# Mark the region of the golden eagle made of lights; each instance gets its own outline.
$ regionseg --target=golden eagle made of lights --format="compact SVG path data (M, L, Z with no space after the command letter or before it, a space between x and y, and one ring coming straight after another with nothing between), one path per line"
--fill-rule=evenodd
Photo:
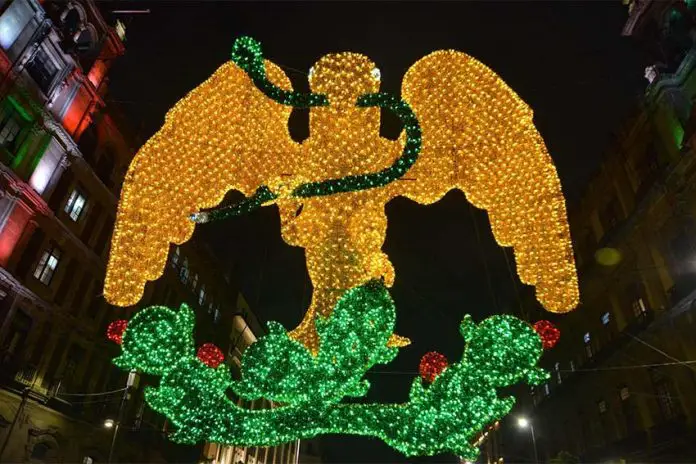
M312 302L301 324L291 334L315 352L318 344L313 320L319 315L327 316L345 291L377 277L392 285L395 271L382 249L386 231L385 204L398 195L426 205L437 201L452 189L460 188L472 204L488 212L495 239L502 246L513 246L520 280L536 287L537 300L550 312L568 312L578 304L578 284L563 194L554 164L533 122L533 112L492 70L466 54L450 50L431 53L414 64L403 77L402 96L390 108L400 108L414 116L419 127L409 126L397 141L380 137L380 104L355 104L364 95L378 95L380 72L367 57L351 52L323 56L310 71L311 94L295 94L283 70L262 58L257 42L239 40L231 62L223 64L211 77L176 104L166 115L164 126L137 152L124 181L105 282L105 298L117 307L138 303L146 283L162 275L171 243L181 244L191 238L196 222L204 222L208 215L196 213L218 206L230 190L237 190L252 199L235 213L274 202L280 211L282 236L287 243L304 248L313 289ZM310 137L300 144L291 140L287 123L293 106L310 106ZM359 188L333 190L331 184L321 192L298 194L304 187L361 180L399 166L397 174L382 182L358 182ZM409 137L421 143L414 164L403 161L409 150ZM392 346L408 342L393 335Z

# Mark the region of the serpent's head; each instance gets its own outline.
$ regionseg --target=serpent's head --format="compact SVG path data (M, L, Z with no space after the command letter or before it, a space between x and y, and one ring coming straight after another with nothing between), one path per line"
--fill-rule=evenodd
M379 90L380 82L379 71L371 60L364 55L346 52L346 53L329 54L322 57L311 69L309 79L312 92L326 95L331 106L355 106L358 97L365 94L375 93Z

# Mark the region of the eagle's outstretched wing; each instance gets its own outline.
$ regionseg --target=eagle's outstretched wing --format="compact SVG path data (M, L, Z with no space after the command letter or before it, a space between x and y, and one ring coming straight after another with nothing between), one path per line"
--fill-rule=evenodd
M452 188L461 188L473 205L487 210L495 238L501 246L513 246L520 280L536 287L538 299L546 309L555 312L567 312L578 304L578 283L564 199L555 167L542 139L534 126L532 111L494 72L470 56L456 51L437 51L421 59L408 70L402 85L402 95L415 112L422 128L422 149L419 159L405 177L416 180L412 182L399 182L392 184L400 193L421 203L435 202Z
M260 185L269 185L285 172L292 172L299 156L298 145L291 140L287 123L292 108L276 102L262 93L243 70L232 62L226 62L206 81L187 95L168 112L164 125L137 153L127 173L121 195L105 282L104 294L108 301L121 307L136 303L142 295L146 281L156 279L163 271L170 243L182 243L192 236L194 225L188 215L220 203L228 191L237 189L249 197ZM270 81L283 89L291 89L290 81L280 68L266 61L266 71Z

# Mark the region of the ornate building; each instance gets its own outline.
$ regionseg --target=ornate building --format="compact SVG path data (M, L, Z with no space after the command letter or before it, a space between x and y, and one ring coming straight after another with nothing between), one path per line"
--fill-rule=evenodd
M644 73L649 83L639 108L616 135L580 204L569 213L580 277L581 308L556 320L563 334L559 346L544 356L545 367L552 371L551 381L534 390L534 413L540 453L549 458L565 451L580 457L580 462L606 462L622 459L629 462L694 462L696 458L696 241L696 145L693 104L696 93L696 30L692 5L679 1L628 1L630 13L623 33L637 40L647 52L651 64ZM536 318L549 317L537 312Z
M9 0L0 3L0 462L90 462L111 460L116 461L196 460L201 449L177 447L166 440L169 425L143 403L143 387L149 380L126 374L109 364L119 349L105 339L105 329L112 320L128 317L137 307L121 310L108 306L102 296L103 281L120 188L127 167L140 142L129 130L113 103L107 103L107 74L114 60L124 53L125 26L119 21L106 21L94 1L40 2L36 0ZM251 315L231 277L220 273L212 254L201 245L190 243L176 249L164 276L148 286L139 306L187 303L197 311L197 338L223 347L230 344L229 334Z

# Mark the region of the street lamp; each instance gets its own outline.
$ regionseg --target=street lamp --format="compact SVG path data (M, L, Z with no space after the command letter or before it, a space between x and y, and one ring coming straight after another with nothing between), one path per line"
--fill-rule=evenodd
M523 429L530 428L533 445L534 454L535 462L539 463L536 441L535 436L534 427L531 421L527 418L523 416L519 416L517 420L517 424L519 428Z
M103 424L105 428L110 429L114 427L115 423L113 419L106 419Z

